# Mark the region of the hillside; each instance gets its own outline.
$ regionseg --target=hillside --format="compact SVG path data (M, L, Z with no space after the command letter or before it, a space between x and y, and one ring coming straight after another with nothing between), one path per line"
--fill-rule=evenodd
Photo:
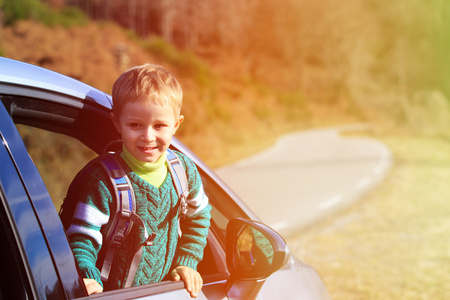
M123 71L129 67L147 62L157 63L165 66L179 78L185 94L183 110L186 120L178 134L181 139L211 165L216 166L229 162L263 148L273 142L276 136L283 132L318 125L317 120L321 120L322 125L344 122L348 117L341 114L337 108L316 106L312 103L307 104L298 93L283 92L262 83L268 80L279 86L284 84L289 73L280 67L275 70L268 60L258 70L268 69L266 74L256 79L250 76L243 63L245 59L223 49L203 49L196 54L179 52L173 49L163 50L159 53L152 48L156 54L144 49L147 44L126 31L113 24L92 22L88 25L68 28L60 27L48 27L33 21L21 21L11 27L3 27L1 46L4 56L44 67L75 78L110 93L114 81ZM182 58L174 59L175 54Z
M152 61L152 57L130 40L122 29L110 24L101 26L95 23L80 27L65 28L60 26L48 27L30 20L19 22L15 26L3 28L2 37L2 47L4 56L44 67L75 78L102 90L110 91L113 82L123 70L124 65L119 63L119 50L125 47L130 59L128 65L134 65Z

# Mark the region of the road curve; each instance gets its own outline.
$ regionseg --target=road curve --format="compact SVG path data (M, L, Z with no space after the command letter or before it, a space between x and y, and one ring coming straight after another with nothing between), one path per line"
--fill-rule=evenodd
M352 128L346 127L305 131L289 134L280 138L274 146L258 154L225 167L220 168L215 171L254 211L265 223L286 236L336 210L355 201L381 181L391 166L392 159L389 149L379 141L374 139L361 137L342 137L339 132Z

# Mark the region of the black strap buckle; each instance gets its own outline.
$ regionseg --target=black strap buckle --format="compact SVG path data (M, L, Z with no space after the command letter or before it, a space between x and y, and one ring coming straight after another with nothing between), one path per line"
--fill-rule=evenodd
M150 234L146 241L143 242L143 245L146 246L152 246L153 244L154 239L156 238L156 233L151 233L153 234Z

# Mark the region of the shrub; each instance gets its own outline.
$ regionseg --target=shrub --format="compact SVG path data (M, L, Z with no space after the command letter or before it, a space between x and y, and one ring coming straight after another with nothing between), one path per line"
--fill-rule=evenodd
M198 84L203 87L210 86L212 82L210 78L210 73L206 64L199 59L195 54L189 51L179 51L176 47L165 42L162 38L157 37L153 37L143 42L143 46L145 50L158 58L158 59L163 60L177 67L180 73L185 76L189 76L195 79Z
M3 25L9 26L20 20L33 19L48 26L62 25L66 27L74 25L82 25L87 23L88 19L81 10L73 7L65 7L60 10L62 11L56 11L50 8L38 0L0 0L0 7L3 14Z
M36 0L3 0L1 3L1 9L3 12L4 17L3 21L4 25L11 25L17 21L33 17L41 11L43 4Z
M77 8L73 7L64 7L58 12L48 9L43 11L38 20L39 21L48 26L61 25L65 27L70 27L76 25L86 25L89 21L85 14Z

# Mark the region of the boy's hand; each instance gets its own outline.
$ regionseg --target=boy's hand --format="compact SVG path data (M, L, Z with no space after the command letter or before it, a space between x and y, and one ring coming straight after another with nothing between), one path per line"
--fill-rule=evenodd
M172 270L171 273L172 279L176 281L183 280L185 285L186 290L190 293L191 297L196 298L198 295L201 289L203 284L203 280L200 274L196 271L186 266L179 266Z
M93 279L87 278L83 278L84 284L85 284L88 295L90 295L94 293L99 293L103 292L103 288L102 287L98 282Z

